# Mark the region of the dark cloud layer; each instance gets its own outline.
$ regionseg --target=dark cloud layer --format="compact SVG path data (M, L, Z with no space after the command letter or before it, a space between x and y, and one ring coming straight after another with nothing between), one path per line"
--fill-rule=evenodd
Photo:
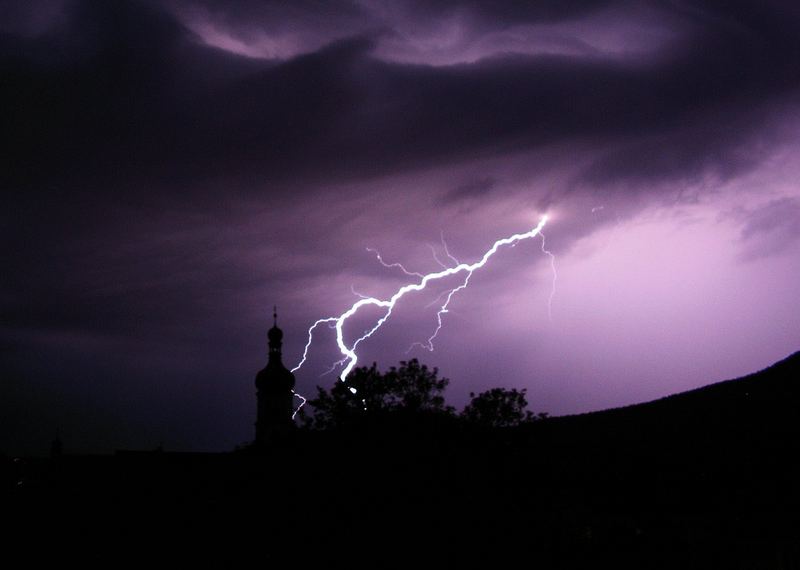
M157 334L185 347L210 341L200 329L241 323L240 335L254 331L245 300L224 316L216 306L227 297L242 298L260 287L336 274L340 262L331 255L334 246L358 249L345 236L350 213L322 205L304 221L261 224L298 204L329 204L341 197L331 188L363 188L373 180L571 144L589 149L588 159L545 199L551 204L570 189L601 199L612 192L645 193L711 176L724 181L754 170L787 140L782 120L796 110L800 73L800 12L791 2L629 2L606 0L523 2L301 2L71 1L3 2L0 30L0 182L5 198L0 224L5 277L0 284L3 368L19 377L30 375L33 340L54 332L134 340ZM433 202L446 207L463 203L488 204L508 190L502 173L489 172L441 186ZM285 232L300 225L306 233L307 259L286 260ZM762 235L779 203L755 214L742 238ZM369 192L353 189L347 199L369 202ZM451 30L459 40L440 48L446 30ZM787 220L781 226L794 237L796 228Z
M182 192L217 179L268 182L297 181L298 174L317 179L375 174L502 150L540 145L572 137L643 137L668 157L684 151L697 157L698 168L735 161L734 148L749 141L767 107L794 96L799 78L800 44L792 15L771 8L729 4L718 14L703 6L675 10L686 21L679 45L668 45L648 59L585 58L566 56L495 56L475 64L438 67L393 64L370 56L381 32L341 39L314 52L286 60L244 60L205 45L174 16L152 4L83 2L70 7L66 20L36 39L5 34L1 69L6 80L3 99L6 147L14 149L3 175L4 184L39 189L54 181L93 193L148 183ZM634 160L636 172L612 156L604 160L591 174L593 182L628 176L672 177L682 160ZM476 12L484 26L503 26L505 18L525 17L527 11L515 4ZM531 3L545 14L552 12L548 4ZM583 6L561 10L574 18ZM687 151L687 142L703 151Z

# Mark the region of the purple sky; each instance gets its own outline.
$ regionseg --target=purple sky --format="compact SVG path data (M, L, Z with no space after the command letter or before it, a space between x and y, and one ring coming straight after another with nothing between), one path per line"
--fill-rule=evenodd
M437 271L430 244L442 260L441 235L459 261L474 262L499 238L531 229L547 213L547 246L556 256L557 286L548 318L552 272L538 240L500 251L453 300L433 353L407 346L430 336L436 325L435 290L404 299L385 328L359 348L361 363L387 367L415 356L450 378L449 402L461 408L470 392L495 386L526 388L533 410L566 414L644 401L753 371L800 349L800 10L794 2L626 1L447 2L89 1L0 2L0 133L5 151L0 159L2 276L0 290L0 452L41 453L58 430L68 451L109 451L118 446L220 451L253 438L255 374L264 364L272 303L278 303L287 365L297 364L311 322L347 310L359 292L384 298L409 281L401 272L380 267L369 247L417 272ZM332 333L322 331L297 377L299 393L333 383L335 375L320 376L338 356ZM371 321L355 318L347 329L354 339Z

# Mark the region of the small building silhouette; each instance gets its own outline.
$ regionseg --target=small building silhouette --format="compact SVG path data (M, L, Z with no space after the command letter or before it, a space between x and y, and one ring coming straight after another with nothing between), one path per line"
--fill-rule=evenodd
M273 326L268 332L269 348L268 361L265 367L257 373L255 381L257 390L257 416L255 445L264 445L289 432L295 427L292 417L293 411L293 390L295 383L295 376L283 365L281 352L283 333L277 326L277 311L275 307L273 315L274 321Z

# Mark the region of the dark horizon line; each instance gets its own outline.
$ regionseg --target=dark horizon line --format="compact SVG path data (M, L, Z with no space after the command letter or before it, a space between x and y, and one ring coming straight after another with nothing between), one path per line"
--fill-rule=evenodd
M789 355L768 365L763 368L735 378L718 381L699 387L671 394L651 400L621 406L586 412L556 416L550 416L538 421L559 422L579 418L583 419L638 409L642 409L698 394L752 379L772 370L786 365L795 359L800 360L800 349ZM93 452L66 453L65 456L76 457L112 457L118 454L156 454L161 453L200 456L225 455L233 453L238 449L252 442L244 442L232 450L210 451L182 451L178 450L168 451L164 449L162 443L151 449L113 449L111 453ZM16 455L5 455L8 457L26 459L45 459L49 456L45 453L40 454Z

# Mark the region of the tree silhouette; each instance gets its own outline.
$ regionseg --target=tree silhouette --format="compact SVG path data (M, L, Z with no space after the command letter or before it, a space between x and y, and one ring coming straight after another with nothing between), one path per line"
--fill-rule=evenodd
M470 393L471 401L464 409L461 416L469 422L488 427L511 427L535 420L547 417L546 413L535 414L527 409L528 403L525 396L526 390L522 390L498 388L494 388L477 394Z
M391 367L385 374L379 371L375 362L369 367L359 367L350 372L345 382L337 381L329 391L317 386L317 398L309 400L308 404L314 409L313 417L306 416L305 422L307 426L319 429L327 429L344 426L371 417L393 413L420 414L452 414L455 409L446 405L443 393L449 383L449 378L438 378L438 368L430 369L415 358L408 361L401 361L399 367Z
M323 430L355 425L369 419L392 416L419 419L423 416L447 416L455 419L454 408L445 404L444 392L450 382L448 378L439 378L437 368L429 368L414 358L382 373L374 362L370 367L357 367L348 375L346 382L338 381L328 390L318 386L316 398L308 400L308 406L313 409L313 415L305 414L305 407L301 413L305 427ZM527 409L528 403L525 396L526 390L495 388L477 394L470 393L471 400L459 417L473 424L493 428L511 427L547 417L546 413L535 414Z

